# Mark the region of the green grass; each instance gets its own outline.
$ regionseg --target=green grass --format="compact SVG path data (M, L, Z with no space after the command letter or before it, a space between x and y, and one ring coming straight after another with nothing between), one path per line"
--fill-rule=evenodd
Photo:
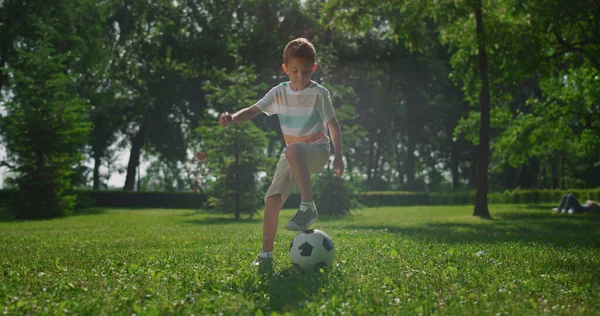
M323 272L306 274L295 271L285 251L295 234L284 230L283 225L294 213L290 210L282 211L273 271L259 271L249 265L261 247L262 225L260 219L236 222L220 215L198 213L186 210L101 210L96 213L46 221L0 223L0 312L11 314L220 314L367 314L573 314L600 314L598 295L600 276L600 216L551 214L551 206L491 205L490 210L495 219L487 220L471 217L471 206L380 208L354 212L351 216L340 218L322 218L313 227L326 231L335 242L337 253L334 267Z

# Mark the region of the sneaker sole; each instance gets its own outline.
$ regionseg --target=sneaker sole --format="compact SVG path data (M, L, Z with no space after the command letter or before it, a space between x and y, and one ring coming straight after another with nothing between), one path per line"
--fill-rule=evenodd
M318 217L317 217L308 222L306 225L302 226L298 226L293 222L289 222L285 225L285 229L292 231L303 231L305 230L318 220Z

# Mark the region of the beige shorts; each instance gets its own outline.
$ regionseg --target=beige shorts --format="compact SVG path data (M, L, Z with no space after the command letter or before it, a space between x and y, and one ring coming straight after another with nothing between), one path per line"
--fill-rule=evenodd
M281 200L284 204L296 184L296 181L284 153L280 157L272 183L267 191L265 195L265 203L267 198L274 195L281 194ZM330 148L329 137L309 144L305 143L296 143L300 146L303 160L305 161L311 174L319 172L328 162L330 154Z

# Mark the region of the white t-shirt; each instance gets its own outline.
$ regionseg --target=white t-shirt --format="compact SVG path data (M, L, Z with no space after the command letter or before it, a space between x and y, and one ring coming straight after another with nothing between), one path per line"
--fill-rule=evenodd
M299 142L310 143L324 138L328 135L327 122L335 116L334 109L331 100L329 91L321 85L312 81L310 86L300 91L293 91L290 87L288 82L284 82L274 87L259 101L254 105L267 115L278 114L281 128L286 144L290 144Z

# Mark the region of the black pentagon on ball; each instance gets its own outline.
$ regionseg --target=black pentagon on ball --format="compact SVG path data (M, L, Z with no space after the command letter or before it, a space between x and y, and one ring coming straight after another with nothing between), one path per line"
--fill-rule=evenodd
M307 242L305 242L299 246L300 255L306 257L307 257L311 256L313 248L314 247Z
M323 242L322 244L323 246L328 252L332 250L334 247L332 240L328 238L323 238Z
M315 229L308 229L310 230L305 230L301 233L307 234L311 234L315 232Z

